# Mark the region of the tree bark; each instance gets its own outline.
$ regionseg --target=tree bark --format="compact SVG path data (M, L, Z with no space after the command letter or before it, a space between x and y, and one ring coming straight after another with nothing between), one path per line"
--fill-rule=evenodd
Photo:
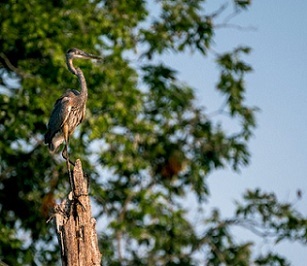
M76 162L73 173L73 184L71 184L72 190L69 194L66 199L63 200L61 204L55 206L54 211L54 217L58 239L61 249L62 266L84 266L101 265L101 255L98 246L98 241L96 231L95 229L96 221L91 215L91 208L90 199L88 193L88 180L84 177L80 159L79 158Z

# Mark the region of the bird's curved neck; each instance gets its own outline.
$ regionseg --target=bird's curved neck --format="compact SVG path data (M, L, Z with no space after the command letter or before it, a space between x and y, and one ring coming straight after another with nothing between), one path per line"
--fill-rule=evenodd
M71 58L67 58L67 65L70 72L71 72L78 77L80 85L80 94L86 97L87 97L88 93L86 81L83 73L81 69L79 68L75 68L72 62L73 60Z

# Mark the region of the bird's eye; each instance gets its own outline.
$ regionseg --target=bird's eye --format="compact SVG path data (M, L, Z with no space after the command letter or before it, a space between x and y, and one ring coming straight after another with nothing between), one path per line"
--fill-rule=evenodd
M74 48L70 48L67 52L67 54L74 53L74 54L78 54L79 53L78 50L77 50Z

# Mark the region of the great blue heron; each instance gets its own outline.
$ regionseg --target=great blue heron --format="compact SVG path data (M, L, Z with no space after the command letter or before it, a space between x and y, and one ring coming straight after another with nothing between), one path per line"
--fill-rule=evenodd
M75 165L69 158L68 153L68 148L69 138L73 133L76 127L81 123L85 116L86 104L88 93L86 82L84 75L80 68L75 68L73 64L73 59L77 58L94 59L101 59L101 57L86 53L76 48L72 48L67 51L66 56L66 61L69 71L78 77L80 85L80 91L74 90L67 90L56 102L52 111L48 125L48 129L45 135L45 144L47 144L51 152L56 152L57 148L65 141L65 145L62 154L63 157L66 161L70 179L71 177L70 168L70 164Z

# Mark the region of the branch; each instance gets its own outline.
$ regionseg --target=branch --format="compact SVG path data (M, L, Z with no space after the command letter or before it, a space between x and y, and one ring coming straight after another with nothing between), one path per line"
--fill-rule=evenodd
M0 56L4 61L7 67L15 73L20 76L24 78L27 78L34 77L34 76L30 74L25 72L14 66L13 65L8 58L3 52L0 52Z
M222 4L219 8L210 15L207 17L214 18L218 16L228 7L228 3L227 2L223 4Z
M217 29L222 28L229 28L238 30L243 31L256 31L257 29L256 27L252 26L241 26L236 24L222 23L220 24L216 24L215 26Z
M256 27L250 26L246 27L235 24L230 24L229 22L241 13L241 10L236 9L236 10L231 13L219 24L215 24L215 27L216 29L221 28L230 28L242 31L256 31L257 29ZM228 5L228 3L224 3L226 4L223 4L214 12L208 17L213 18L214 18L218 16L227 9Z

